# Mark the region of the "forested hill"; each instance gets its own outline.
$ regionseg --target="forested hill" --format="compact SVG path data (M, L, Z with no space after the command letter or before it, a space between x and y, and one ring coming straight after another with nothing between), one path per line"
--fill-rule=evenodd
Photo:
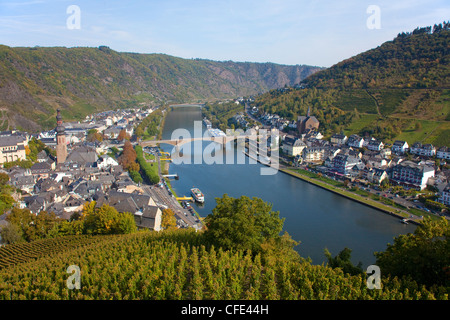
M14 127L31 131L54 126L55 109L60 108L65 119L80 119L93 112L121 107L135 106L139 102L158 104L166 102L175 103L204 101L210 99L232 98L260 93L274 88L293 85L322 68L301 65L289 66L270 63L224 62L196 59L184 59L162 54L119 53L104 46L96 48L35 47L31 48L0 46L0 130Z
M345 60L329 68L313 74L303 81L299 89L272 90L257 97L255 103L262 112L276 113L283 117L294 120L299 115L305 115L309 107L320 122L320 131L327 136L343 131L347 134L369 135L390 142L396 139L407 140L412 143L418 141L440 145L449 145L450 127L450 23L442 23L432 27L418 28L411 32L398 34L396 38L377 47ZM419 133L415 128L425 128Z
M416 29L412 32L399 34L395 39L384 43L380 46L343 61L308 78L305 82L311 86L318 88L444 88L450 89L449 65L450 61L450 23L435 25Z

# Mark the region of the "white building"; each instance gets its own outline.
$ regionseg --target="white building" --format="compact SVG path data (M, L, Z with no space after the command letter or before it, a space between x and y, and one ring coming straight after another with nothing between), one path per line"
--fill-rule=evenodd
M350 147L357 148L362 148L364 144L364 138L361 137L355 134L354 134L350 136L347 141L347 145Z
M450 184L448 184L444 189L442 193L441 198L438 200L444 204L448 206L450 206Z
M410 153L413 154L421 156L426 156L430 157L436 155L436 148L431 144L426 144L422 145L421 143L417 142L413 144L410 149Z
M406 187L421 190L425 189L428 183L428 179L434 177L435 171L433 167L428 166L424 164L418 164L412 161L406 160L393 167L390 180L394 181L398 184Z
M370 140L367 145L368 150L375 151L379 151L383 149L384 147L384 146L383 142L376 140Z
M439 148L436 153L436 157L440 159L450 160L450 148L449 148L445 146L440 148Z
M0 164L3 164L7 162L11 162L19 160L26 160L26 155L25 148L26 142L24 138L20 135L11 134L6 136L0 136Z
M310 148L304 148L302 152L302 158L304 162L320 162L324 161L325 157L325 148L323 147L314 147Z
M300 139L289 136L287 136L284 141L282 147L283 152L284 152L290 156L294 156L294 157L301 154L303 150L307 147L305 143Z
M409 148L408 142L404 141L396 140L398 141L395 141L391 148L392 152L397 153L405 153Z

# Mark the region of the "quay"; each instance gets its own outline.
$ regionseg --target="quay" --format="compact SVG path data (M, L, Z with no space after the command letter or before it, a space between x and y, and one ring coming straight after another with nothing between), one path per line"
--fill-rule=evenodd
M302 180L306 182L314 185L328 191L332 192L336 194L370 207L377 210L395 217L399 219L405 219L405 215L400 214L401 211L398 209L392 208L386 205L371 199L366 199L361 196L328 184L324 182L318 181L313 181L313 179L292 171L289 167L285 166L282 168L280 163L280 171L291 176ZM418 217L415 219L411 217L409 213L403 212L404 214L408 215L408 222L418 225L422 224L416 219L421 219ZM265 163L254 157L251 157L247 152L243 152L246 156L253 159L262 164L266 166L270 166L271 164Z

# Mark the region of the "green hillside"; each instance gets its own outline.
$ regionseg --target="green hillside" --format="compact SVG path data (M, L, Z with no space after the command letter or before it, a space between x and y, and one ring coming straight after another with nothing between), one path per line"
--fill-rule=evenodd
M272 210L272 205L258 198L241 197L235 198L225 195L216 199L217 205L204 220L205 226L202 230L172 228L164 223L162 231L137 230L132 214L122 213L107 205L97 207L95 202L86 203L81 213L69 221L59 219L42 211L37 217L26 209L14 208L5 220L10 224L1 230L2 239L8 244L0 247L0 300L60 299L177 300L251 300L255 299L286 300L324 299L369 300L448 299L450 276L448 269L450 258L448 254L450 225L446 219L424 219L412 234L400 235L382 252L375 252L376 264L382 271L381 288L375 289L368 286L369 276L361 265L354 266L351 261L351 249L345 248L334 257L324 247L324 254L328 260L327 265L312 265L310 259L300 256L294 248L299 244L283 231L284 219ZM68 266L77 266L80 271L80 288L68 289Z
M329 68L316 73L303 80L303 89L294 89L284 92L273 90L258 97L255 104L265 111L276 113L294 120L298 115L304 115L309 107L321 123L321 130L327 135L342 131L349 133L369 134L389 142L394 140L410 129L411 121L418 122L423 127L430 127L426 122L433 122L432 131L424 131L415 137L420 141L441 144L446 142L445 135L448 135L450 115L450 32L448 22L433 27L419 28L410 33L401 33L394 39L383 44L378 47L345 60ZM350 128L360 128L356 131L349 130Z
M28 260L0 270L0 300L49 300L72 299L83 300L87 299L118 300L196 300L200 299L227 300L251 299L288 300L293 299L304 300L341 300L392 300L445 299L444 290L434 292L417 285L414 281L395 278L383 277L382 290L371 290L366 287L367 276L363 275L352 276L337 268L313 265L306 261L288 261L280 259L270 260L259 254L255 255L243 250L226 250L205 244L201 235L192 230L155 233L143 232L125 235L93 236L97 241L85 241L82 235L65 242L71 246L65 251L57 250L52 254L47 252L32 262ZM80 289L67 289L68 276L67 268L73 264L80 268ZM51 245L60 249L65 238L45 240L46 247ZM25 245L17 245L11 249L17 253L30 248ZM33 255L35 250L27 253Z
M321 68L305 66L288 66L269 63L253 63L221 62L196 59L189 60L161 54L118 53L104 46L96 48L77 47L73 48L57 47L35 47L31 48L0 46L0 96L1 124L3 129L15 127L32 131L41 128L49 128L55 125L54 115L57 108L61 108L65 119L81 119L91 112L134 106L140 103L148 105L167 103L195 102L218 98L230 98L259 93L275 88L297 83Z

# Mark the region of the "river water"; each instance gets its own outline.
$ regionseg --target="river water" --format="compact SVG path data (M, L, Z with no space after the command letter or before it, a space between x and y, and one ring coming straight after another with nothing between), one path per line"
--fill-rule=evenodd
M190 189L194 186L199 188L205 195L205 204L201 206L196 205L196 210L203 218L211 213L216 204L215 198L221 197L225 194L237 198L243 195L250 197L258 197L272 204L274 211L280 211L280 218L285 218L284 228L294 240L301 242L296 248L301 256L311 258L314 265L325 263L324 248L328 249L334 256L346 247L352 249L352 263L362 262L364 268L375 263L374 251L385 251L387 243L393 243L393 238L398 235L414 232L416 226L402 224L398 219L295 178L281 172L274 175L260 175L261 164L253 164L247 159L245 163L234 161L235 164L197 164L192 163L171 164L169 174L179 174L180 180L172 180L172 186L178 196L190 196ZM162 139L171 139L175 129L186 129L193 137L194 131L194 121L202 121L202 116L200 107L174 107L166 118ZM201 156L204 148L214 142L203 142L200 148L194 142L181 148L184 157L190 151L191 156ZM175 151L172 146L162 144L161 148L168 152ZM237 157L237 153L230 147L228 152Z

